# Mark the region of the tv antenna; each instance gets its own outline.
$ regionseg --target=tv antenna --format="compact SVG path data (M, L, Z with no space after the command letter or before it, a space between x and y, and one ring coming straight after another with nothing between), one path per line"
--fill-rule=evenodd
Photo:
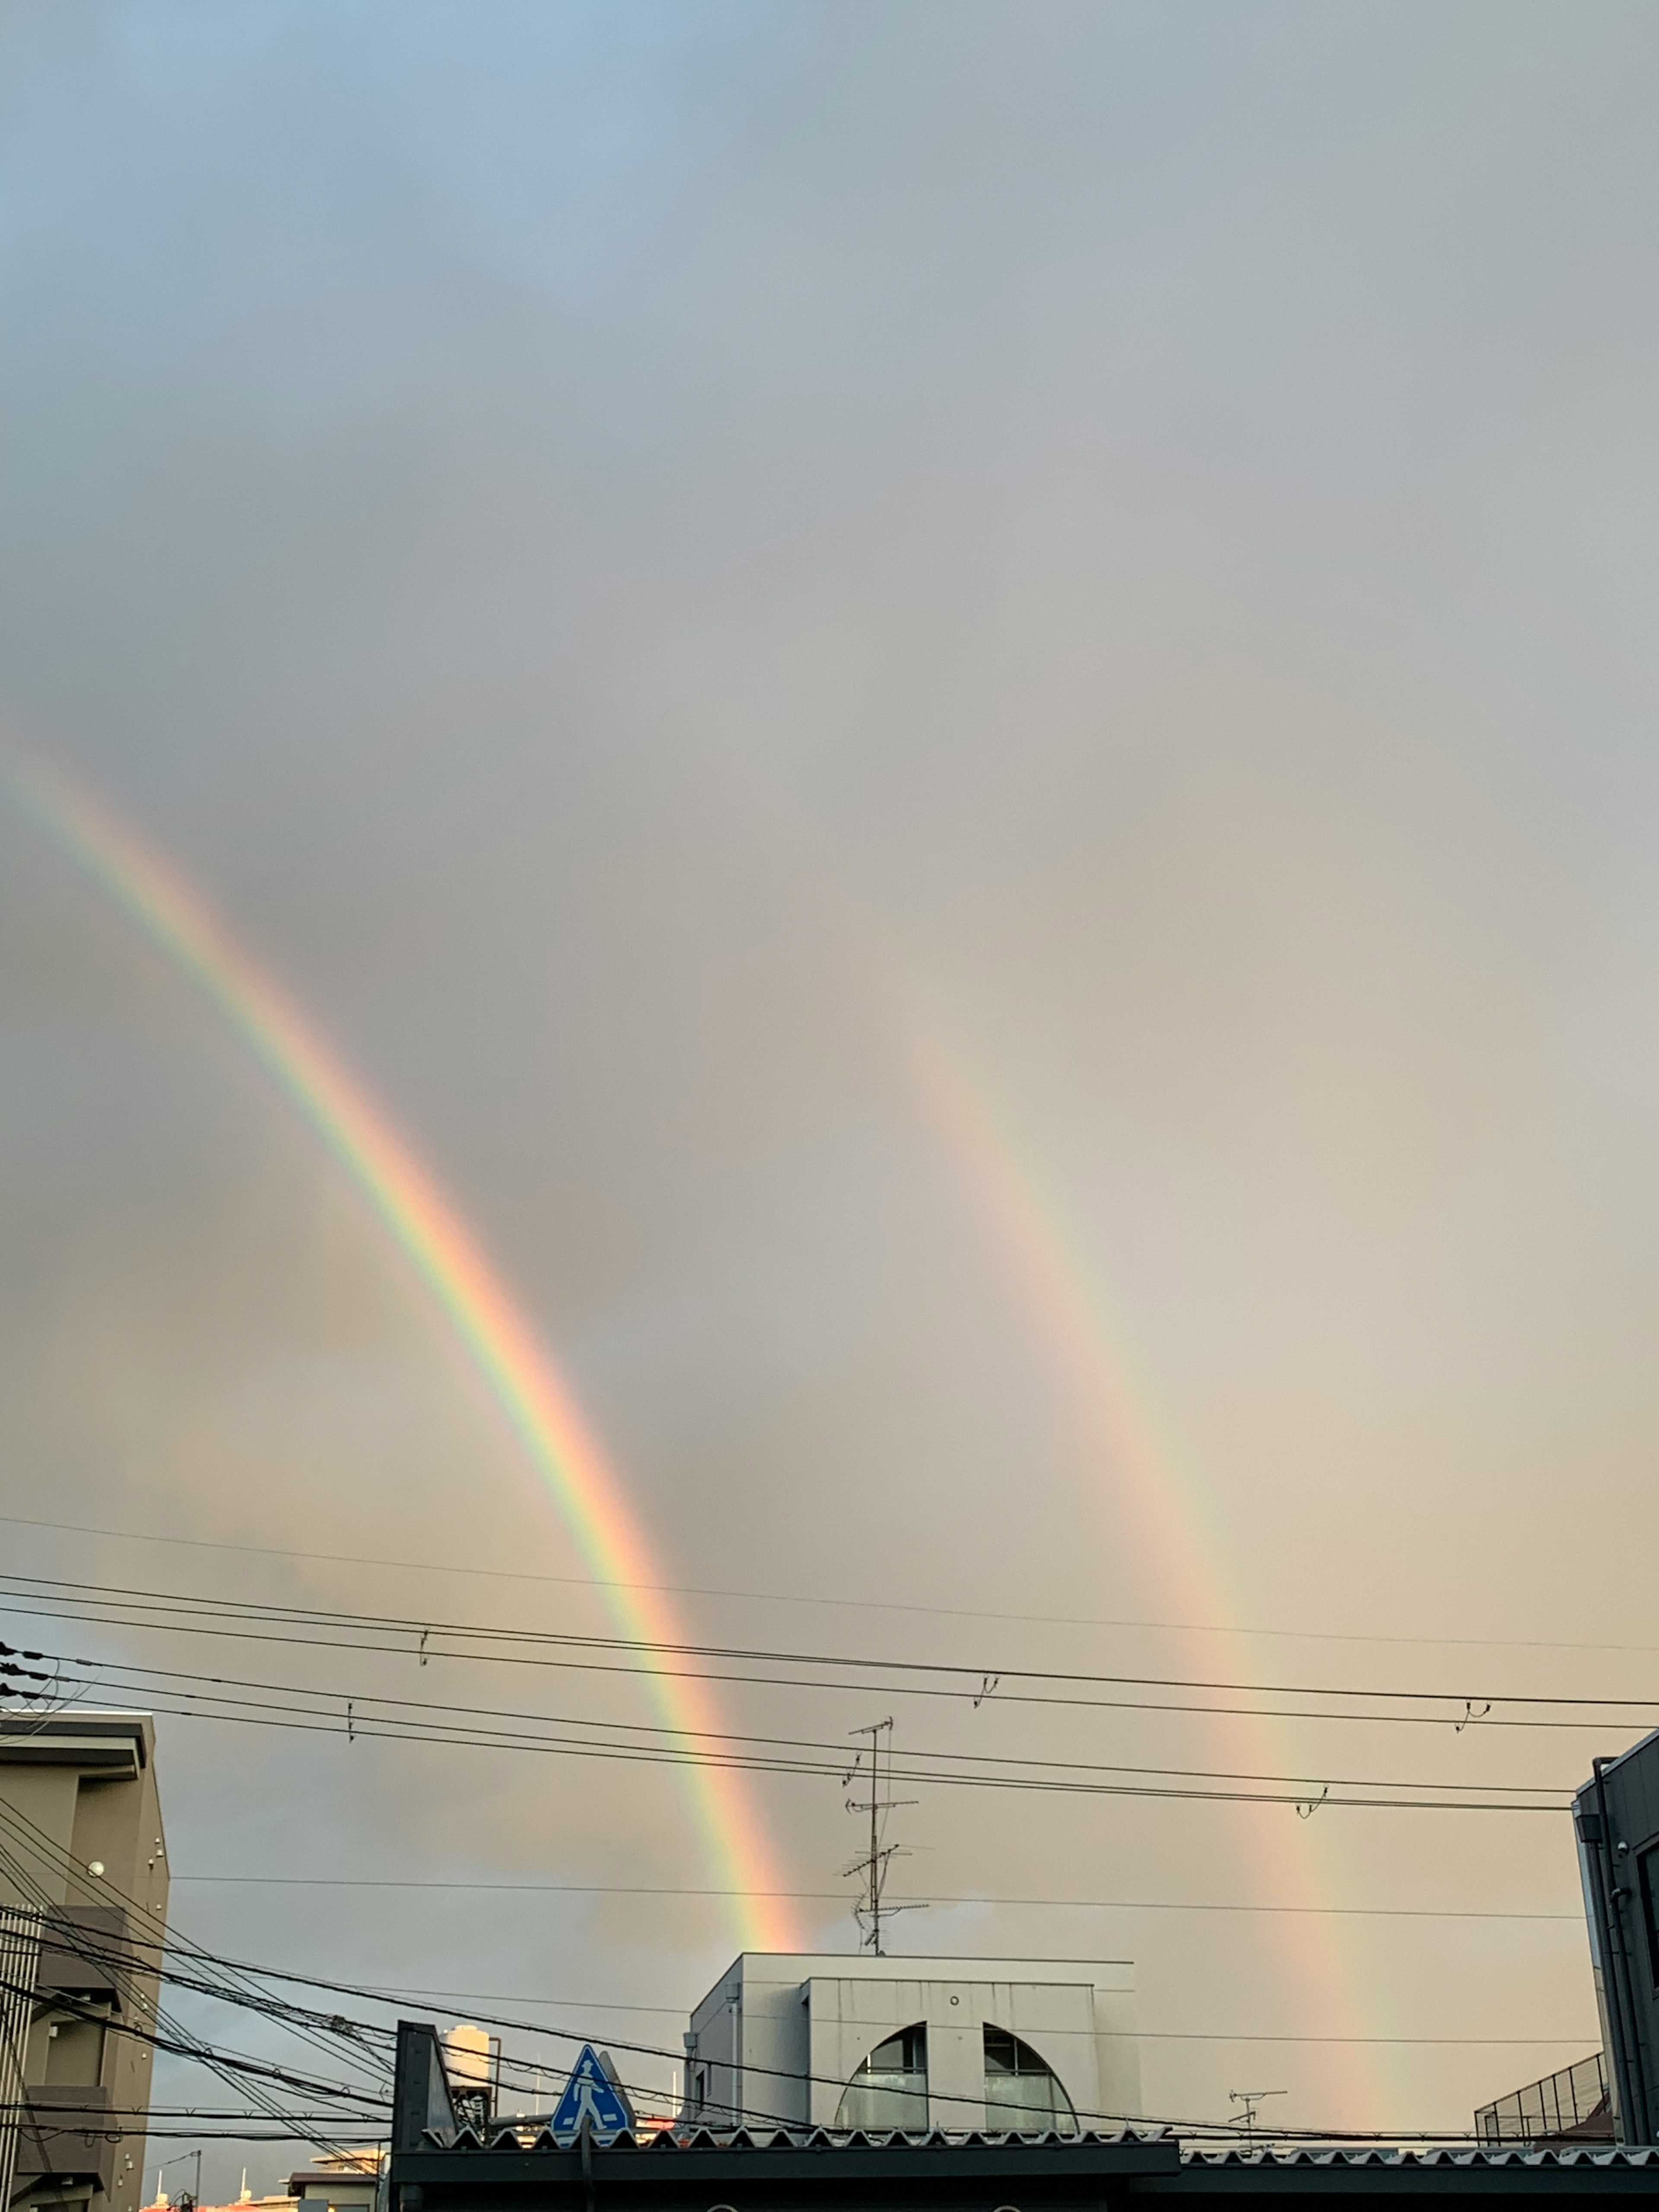
M915 1800L896 1800L884 1794L884 1783L890 1790L893 1718L890 1717L878 1723L849 1731L852 1735L869 1737L868 1751L859 1753L845 1779L850 1784L867 1758L870 1789L868 1799L847 1798L846 1810L869 1814L868 1851L842 1869L843 1878L860 1877L864 1884L864 1899L854 1907L854 1917L861 1931L861 1947L884 1956L884 1921L905 1910L927 1909L920 1900L890 1905L885 1899L885 1886L893 1859L910 1854L901 1846L884 1842L888 1815L892 1810L917 1804Z
M1268 2098L1285 2095L1287 2092L1281 2089L1245 2090L1229 2090L1230 2100L1243 2106L1243 2121L1249 2147L1255 2148L1255 2127L1259 2105Z

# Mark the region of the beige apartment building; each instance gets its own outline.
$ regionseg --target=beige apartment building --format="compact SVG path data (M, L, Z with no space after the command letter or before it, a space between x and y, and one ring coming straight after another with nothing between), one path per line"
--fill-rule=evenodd
M155 1724L143 1713L70 1710L0 1715L0 2212L137 2212L143 2197L143 2132L149 2100L153 2035L168 1875L155 1767Z

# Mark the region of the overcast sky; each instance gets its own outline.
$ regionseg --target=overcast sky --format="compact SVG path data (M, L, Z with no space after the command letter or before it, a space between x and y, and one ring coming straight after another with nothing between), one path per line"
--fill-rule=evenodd
M1659 1300L1655 385L1653 10L1620 4L983 4L13 0L0 28L0 708L12 743L70 769L173 860L379 1096L514 1285L623 1473L670 1582L698 1637L882 1655L1314 1683L1641 1694L1655 1663L1651 1634ZM584 1628L611 1617L581 1586L440 1573L440 1562L578 1577L580 1556L438 1312L357 1192L208 1004L15 809L0 810L0 1413L7 1513L124 1534L4 1529L18 1567L154 1588ZM950 1905L903 1923L902 1948L1136 1960L1149 2111L1226 2118L1231 2087L1283 2087L1292 2121L1440 2127L1597 2043L1581 1925ZM172 1719L161 1740L174 1873L718 1886L671 1771L288 1738ZM926 1792L902 1819L912 1895L1577 1911L1568 1825L1545 1815L1275 1809ZM179 1884L178 1918L206 1941L355 1977L664 2009L564 2015L669 2045L734 1943L722 1902ZM912 1745L1353 1776L1571 1784L1626 1734L1311 1727L1284 1732L908 1704L896 1716ZM833 1892L857 1839L837 1786L797 1779L759 1792L791 1884ZM891 1709L866 1697L731 1697L732 1723L836 1736ZM1415 1640L1374 1643L1042 1626L1061 1616ZM99 1651L198 1667L210 1646L137 1638ZM801 1909L824 1948L856 1940L829 1904Z

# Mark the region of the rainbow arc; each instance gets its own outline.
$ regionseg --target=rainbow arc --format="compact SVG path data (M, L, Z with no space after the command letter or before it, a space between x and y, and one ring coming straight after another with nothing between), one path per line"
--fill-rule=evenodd
M7 781L44 830L216 1007L340 1164L427 1290L497 1402L529 1465L557 1508L623 1634L648 1646L686 1642L623 1480L582 1414L573 1392L477 1237L380 1107L273 977L234 936L176 867L100 799L54 769L14 760L3 764ZM746 1949L792 1949L796 1944L763 1822L739 1773L695 1760L681 1770L712 1869L738 1899L737 1936ZM725 1731L706 1686L672 1672L672 1660L645 1651L654 1704L667 1729L719 1736Z

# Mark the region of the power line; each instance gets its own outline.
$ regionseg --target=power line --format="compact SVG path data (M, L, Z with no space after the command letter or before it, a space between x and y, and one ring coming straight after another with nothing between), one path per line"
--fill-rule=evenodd
M125 1913L122 1936L112 1942L76 1923L62 1923L62 1946L106 1967L118 1992L125 1983L127 2011L134 2017L147 2009L166 2040L155 2046L204 2066L231 2088L320 2148L338 2148L337 2136L319 2134L278 2107L267 2084L278 2081L349 2101L384 2103L384 2096L352 2085L322 2084L301 2080L241 2053L228 2052L194 2034L135 1984L146 1946L155 1954L148 1967L161 1979L187 1986L272 2019L313 2048L338 2057L316 2031L344 2042L353 2067L377 2066L388 2086L392 2070L389 2056L378 2057L340 2020L324 2021L287 2001L250 1987L246 1975L231 1966L219 1972L214 1958L173 1929L146 1902L132 1897L106 1875L93 1875L19 1808L0 1800L0 1826L20 1849L58 1878L96 1884L94 1893L118 1899ZM0 1857L19 1896L30 1899L57 1931L62 1921L57 1901L17 1852L0 1843ZM198 1971L188 1974L168 1956L190 1961ZM131 2023L117 2032L137 2033ZM146 1940L146 1925L157 1931Z
M247 1684L291 1701L277 1706L216 1686L201 1692L172 1690L164 1680L159 1695L152 1680L140 1689L155 1710L175 1717L338 1736L592 1758L626 1763L703 1766L823 1779L844 1778L843 1762L789 1751L776 1755L763 1747L733 1751L726 1747L742 1738L714 1738L702 1746L654 1743L638 1739L548 1735L545 1727L598 1729L629 1725L556 1719L542 1724L535 1715L496 1716L532 1724L518 1728L489 1728L488 1709L454 1707L430 1709L468 1717L465 1720L425 1718L419 1703L270 1684ZM1393 1796L1374 1793L1389 1790L1471 1791L1483 1788L1522 1791L1530 1785L1367 1783L1337 1785L1373 1794L1334 1796L1318 1778L1297 1778L1302 1785L1255 1789L1174 1785L1202 1779L1192 1770L1081 1766L1068 1773L1000 1771L975 1771L972 1765L895 1768L891 1779L915 1784L1096 1796L1395 1809L1560 1813L1564 1804L1534 1796ZM89 1687L131 1688L112 1668L100 1668ZM1006 1764L1027 1768L1065 1767L1070 1763L1020 1759ZM1084 1778L1124 1772L1164 1778L1139 1781ZM178 1678L178 1670L137 1668L139 1674ZM320 1696L332 1700L326 1707L296 1701ZM213 1684L215 1677L185 1675L182 1679ZM982 1767L992 1763L988 1756L969 1753ZM952 1753L919 1754L942 1762ZM690 1732L660 1729L657 1734L688 1736ZM390 1721L376 1708L393 1707ZM186 1702L161 1703L169 1694Z
M63 1990L54 1989L52 1993L52 2008L101 2027L105 2032L144 2044L167 2055L201 2060L205 2053L198 2043L152 2031L82 2002ZM389 2100L343 2087L335 2087L301 2077L283 2069L213 2048L211 2057L216 2068L319 2095L373 2106L374 2110L389 2109ZM33 1998L38 1993L34 1984L14 1983L0 1978L0 1990L9 1996Z
M1451 1692L1373 1693L1439 1705L1445 1710L1397 1712L1198 1703L1169 1698L1086 1698L1004 1690L994 1697L998 1705L1182 1716L1294 1719L1326 1723L1462 1729L1477 1723L1480 1729L1585 1732L1602 1721L1501 1715L1487 1710L1455 1718ZM801 1675L781 1675L599 1660L434 1649L428 1656L470 1663L510 1664L649 1681L665 1678L743 1686L868 1694L876 1688L887 1697L922 1697L972 1705L986 1702L975 1688L918 1682L844 1681ZM197 1634L301 1649L355 1651L381 1656L409 1656L418 1648L215 1626L195 1618L134 1619L89 1609L70 1610L46 1601L27 1601L26 1617L161 1633ZM1516 1698L1516 1704L1536 1704L1543 1700Z
M893 1659L525 1630L318 1608L272 1606L198 1595L149 1592L6 1573L0 1579L34 1618L87 1620L155 1632L171 1630L242 1640L601 1672L681 1674L696 1680L869 1692L874 1687L985 1705L990 1681L995 1703L1341 1720L1370 1718L1460 1725L1485 1728L1584 1726L1538 1717L1538 1709L1611 1717L1652 1714L1659 1700L1650 1698L1581 1698L1548 1694L1252 1682L1202 1678L1006 1668L943 1661ZM1382 1714L1187 1705L1164 1697L1152 1701L1083 1698L1046 1690L1004 1686L1014 1683L1271 1698L1292 1697L1431 1709ZM724 1662L747 1670L736 1674L663 1662ZM368 1644L294 1632L330 1629L380 1639ZM572 1656L580 1653L627 1654L649 1666ZM845 1669L857 1680L823 1680L824 1668ZM769 1667L797 1669L785 1677L754 1671ZM1498 1705L1525 1709L1520 1716L1494 1714Z
M233 1984L252 1977L297 1987L314 1989L399 2008L403 1992L355 1984L223 1958L180 1937L146 1906L136 1908L162 1931L159 1938L150 1939L158 1949L162 1942L185 1940L190 1954L217 1967L231 1982L219 1992L228 2002L268 2012L271 2006L286 2004L263 1991L258 1998ZM1583 2041L1583 2037L1517 2038L1330 2039L1316 2036L1297 2038L1265 2035L1224 2035L1219 2032L1167 2030L1144 2032L1148 2039L1274 2042L1372 2041L1447 2046L1492 2047L1523 2044L1529 2047ZM552 2027L545 2023L484 2014L480 2023L556 2042L594 2039L584 2031ZM18 1809L0 1806L0 1817L34 1838L42 1856L58 1860L66 1868L80 1872L76 1864L52 1839ZM798 2069L771 2067L756 2063L744 2069L756 2075L809 2085L817 2083L840 2087L840 2081ZM362 2092L344 2092L329 2085L304 2083L301 2078L250 2060L239 2063L248 2075L257 2071L301 2087L308 2086L332 2098L343 2094L363 2095ZM1216 2123L1183 2119L1156 2122L1188 2134L1226 2139L1237 2134L1237 2128ZM635 2056L665 2059L678 2066L683 2054L663 2047L607 2037L615 2048ZM1275 2132L1284 2139L1340 2141L1346 2139L1380 2140L1381 2136L1373 2131L1357 2138L1342 2130L1285 2130ZM389 2033L372 2022L331 2015L334 2028L359 2036L384 2037ZM1077 2118L1119 2124L1146 2124L1145 2115L1080 2112ZM218 2067L234 2063L230 2054L210 2054L202 2046L192 2046L181 2054ZM751 2112L745 2106L746 2116L788 2126L799 2124L787 2116ZM1409 2137L1394 2132L1399 2140L1462 2140L1464 2133L1419 2136L1413 2131ZM252 2090L255 2083L246 2079L236 2086ZM653 2096L662 2094L656 2089L641 2089L642 2095ZM113 1894L122 1894L114 1884L103 1885ZM273 2112L272 2119L287 2120L292 2116ZM83 1933L76 1937L77 1943L88 1940ZM187 2140L207 2131L194 2130ZM163 1965L162 1972L177 1979ZM489 1999L491 2002L517 2001Z
M621 1590L841 1610L890 1612L933 1618L979 1620L1003 1624L1218 1636L1223 1638L1358 1644L1416 1649L1516 1650L1644 1656L1659 1655L1659 1645L1559 1639L1425 1636L1157 1620L1141 1618L1025 1613L921 1604L906 1601L627 1581L590 1576L563 1576L445 1562L389 1559L105 1528L0 1514L0 1524L161 1546L331 1564L587 1589Z
M102 1891L122 1899L159 1931L149 1938L117 1940L113 1952L94 1930L72 1927L64 1930L67 1947L117 1974L131 1972L135 1952L148 1948L155 1954L153 1970L163 1979L250 2009L291 2028L324 2018L249 1984L251 1977L295 1980L272 1969L252 1967L217 1956L182 1937L147 1906L134 1900L106 1877L93 1877ZM295 2135L322 2147L339 2147L337 2132L323 2138L310 2131L307 2115L276 2107L261 2086L266 2080L310 2087L324 2095L355 2097L380 2112L390 2111L387 2098L318 2084L303 2085L292 2075L184 2035L155 2008L156 2026L167 2031L165 2039L149 2031L125 2029L173 2055L197 2060L259 2104L264 2117L287 2126L290 2140ZM0 1802L0 1823L19 1837L42 1863L81 1879L80 1864L20 1808ZM52 1904L24 1863L0 1844L0 1857L21 1895L34 1897L42 1913L52 1913ZM336 2015L328 2016L328 2027L357 2045L372 2037L390 2043L391 2031ZM167 1965L168 1953L176 1949L217 1971L207 1978ZM67 2002L63 2009L80 2010Z
M103 2118L143 2120L148 2118L179 2119L227 2119L265 2118L269 2115L189 2106L173 2107L152 2104L147 2106L113 2107L100 2104L96 2109L100 2126ZM0 2112L33 2112L40 2110L27 2097L9 2103L0 2100ZM313 2114L291 2114L287 2117L331 2120L337 2116L331 2112Z
M393 2006L411 1996L426 2002L462 2005L528 2003L588 2014L597 2012L645 2014L684 2018L687 2008L641 2002L538 1996L532 1993L483 1991L441 1986L381 1983L373 1985L338 1984L289 1970L243 1966L237 1972L368 1996ZM1409 2045L1549 2046L1583 2039L1581 2036L1481 2037L1362 2037L1345 2038L1172 2029L1136 2031L1154 2039L1194 2041L1316 2043L1328 2040ZM562 2039L576 2039L577 2032L535 2022L536 2031ZM192 1990L204 1986L195 1979L170 1972L166 1978ZM87 1958L107 1964L109 1954L93 1946L83 1952ZM1049 2030L1050 2036L1069 2033L1092 2035L1093 2030ZM270 1999L254 2007L268 2013ZM228 2002L249 2003L246 1998L228 1997ZM363 2033L382 2033L362 2023ZM232 1962L216 1959L222 1966Z
M274 1979L394 2006L399 2000L383 1987L340 1983L281 1969L264 1969ZM581 2031L480 2013L477 2024L568 2042L594 2039ZM744 2074L810 2085L844 2087L838 2078L752 2062L745 2063ZM635 2056L650 2056L683 2063L683 2054L667 2048L610 2037L611 2047ZM1204 2031L1153 2031L1158 2040L1291 2040L1294 2039L1212 2036ZM1169 2119L1152 2122L1194 2133L1204 2132L1231 2136L1239 2130L1224 2124ZM1149 2124L1145 2115L1078 2111L1076 2118L1127 2124ZM1496 2048L1510 2040L1533 2047L1583 2042L1583 2035L1498 2040ZM1334 2141L1342 2138L1345 2130L1283 2130L1284 2136ZM1425 2043L1466 2041L1471 2047L1486 2047L1490 2039L1424 2039ZM1369 2040L1365 2039L1328 2039L1314 2034L1299 2039L1314 2045L1330 2040ZM773 2113L756 2113L754 2117L770 2121L780 2118ZM1430 2140L1450 2140L1450 2135L1437 2135ZM1378 2134L1368 2133L1364 2140L1380 2140ZM1376 2039L1409 2043L1413 2039ZM780 2124L799 2124L785 2118Z
M1298 2044L1344 2044L1411 2047L1553 2047L1581 2042L1598 2032L1589 2028L1565 2034L1520 2036L1330 2036L1310 2033L1170 2029L1134 2029L1136 2039L1190 2042ZM387 2002L411 1998L440 2004L532 2004L581 2014L617 2013L686 2019L690 2008L639 2002L537 1996L523 1992L500 1992L387 1983L377 1985L376 1994ZM1069 2029L1047 2028L1045 2041L1071 2036L1091 2040L1097 2032L1093 2028ZM573 2037L574 2032L545 2027L542 2032Z
M173 1883L543 1894L609 1895L726 1900L750 1897L773 1900L845 1903L845 1893L793 1890L760 1891L669 1886L392 1878L309 1877L175 1873ZM1409 1907L1293 1905L1262 1903L975 1895L940 1896L934 1893L927 1901L937 1906L1225 1912L1395 1918L1582 1923L1583 1911Z
M222 1960L218 1962L240 1975L252 1972L269 1978L303 1986L330 1990L396 2007L397 1995L356 1985L330 1983L319 1978L307 1976L274 1968L251 1968L240 1962ZM178 2055L203 2058L203 2062L214 2065L216 2072L228 2068L249 2075L258 2074L268 2079L295 2080L278 2069L258 2066L256 2063L234 2061L222 2052L208 2058L201 2048L194 2046L180 2047L150 2033L133 2027L124 2027L118 2023L106 2023L116 2027L117 2032L129 2033L160 2049L176 2051ZM560 2040L574 2040L571 2032L532 2023L524 2027L524 2031ZM638 2053L672 2057L678 2063L678 2055L653 2045L617 2045L621 2048L629 2048ZM787 2078L811 2080L817 2077L786 2074L786 2070L751 2065L750 2071ZM64 1998L59 2008L88 2018L105 2019L102 2014L94 2014ZM22 1985L0 1982L0 1990L20 1992ZM376 2033L369 2022L355 2023L361 2033ZM295 2115L273 2112L270 2116L274 2119L295 2120ZM642 2089L636 2084L629 2086L648 2096L660 2092ZM35 1826L24 1814L17 1817L31 1830ZM379 2110L389 2109L385 2099L376 2100ZM324 2094L339 2094L325 2089L322 2085L307 2084L314 2089L323 2088ZM772 2120L781 2116L768 2114L756 2116ZM244 2085L252 2091L254 2085L251 2081ZM592 2039L584 2034L582 2040Z
M126 1917L122 1938L101 1943L96 1931L76 1926L70 1930L69 1947L85 1958L95 1955L114 1972L132 1969L135 1952L153 1952L153 1968L161 1978L240 2004L252 2001L269 2014L272 2002L264 1992L251 1991L245 1978L231 1972L228 1987L216 1956L185 1937L145 1902L134 1898L106 1874L94 1877L47 1832L29 1819L21 1808L0 1799L0 1828L47 1869L77 1883L95 1882L98 1894L118 1899ZM299 2014L296 2007L282 2005L281 2021L313 2048L337 2060L342 2056L332 2023ZM40 1909L55 1915L54 1901L22 1861L0 1842L0 1856L21 1891L33 1893ZM391 2079L391 2064L345 2038L349 2063ZM147 1938L141 1931L146 1923L156 1932ZM185 1963L198 1969L193 1977L184 1971Z
M107 2124L101 2108L97 2117L97 2135L111 2141L148 2140L161 2142L181 2141L188 2143L218 2141L242 2143L268 2143L291 2144L299 2142L325 2148L365 2148L385 2139L385 2128L359 2137L348 2130L333 2130L325 2143L298 2124L283 2129L268 2128L263 2131L203 2128L158 2128L144 2124L126 2127Z
M1565 1786L1535 1784L1409 1782L1390 1778L1352 1778L1328 1773L1291 1775L1049 1759L1034 1756L945 1753L909 1748L905 1756L931 1761L966 1759L977 1765L1099 1773L1136 1774L1183 1779L1259 1782L1316 1789L1326 1786L1404 1789L1416 1791L1479 1790L1504 1795L1566 1796L1571 1793ZM622 1731L629 1739L657 1736L774 1751L830 1753L830 1771L846 1766L845 1745L833 1740L755 1735L727 1729L715 1730L555 1714L355 1692L349 1696L353 1705L447 1717L532 1722L542 1725ZM348 1692L203 1674L191 1670L154 1668L128 1661L130 1673L168 1682L185 1681L236 1690L267 1690L283 1696L347 1696ZM130 1687L108 1668L99 1668L99 1678L105 1686ZM88 1667L95 1662L76 1658L55 1662Z

